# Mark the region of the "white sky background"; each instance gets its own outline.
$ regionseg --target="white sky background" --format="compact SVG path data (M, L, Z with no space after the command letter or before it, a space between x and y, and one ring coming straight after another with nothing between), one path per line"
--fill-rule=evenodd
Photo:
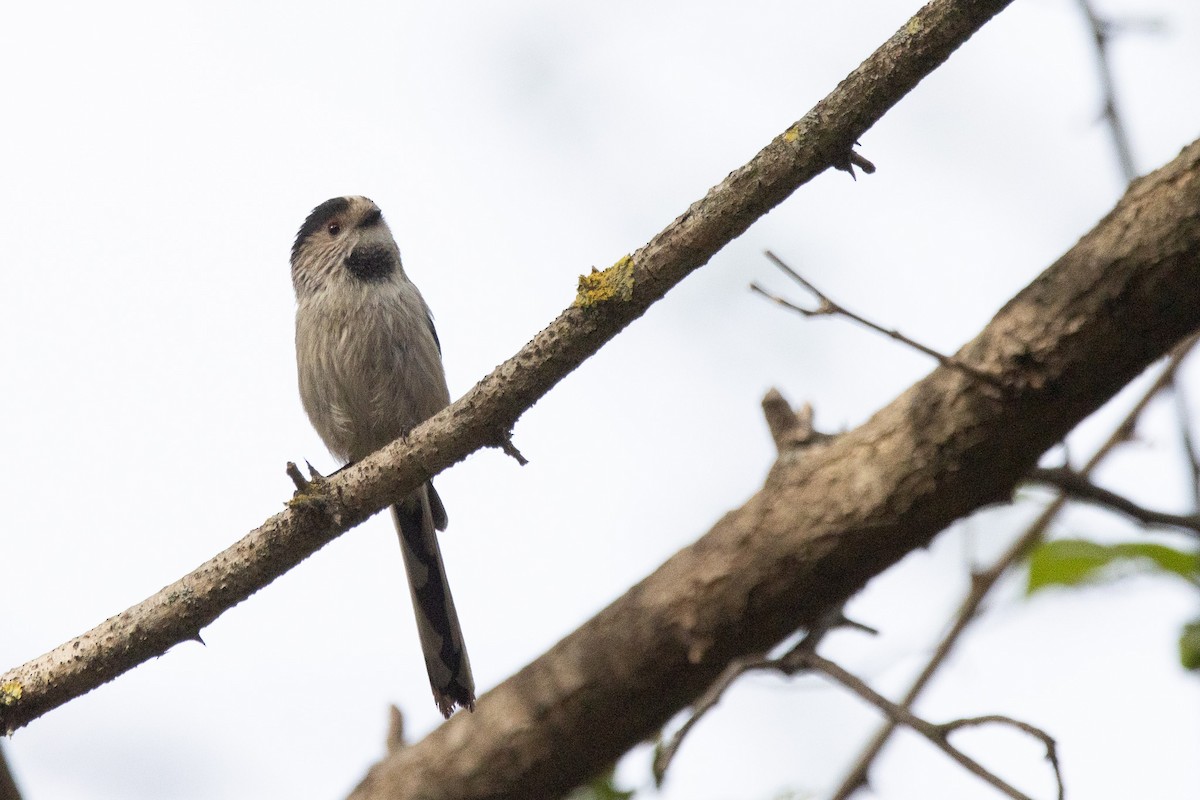
M734 3L9 3L0 37L5 123L0 158L1 495L5 502L0 667L22 663L147 596L242 536L290 497L287 459L334 467L303 415L295 388L288 247L307 211L332 195L366 193L384 208L413 277L434 309L455 396L520 347L572 299L576 275L630 253L810 107L918 8L918 2L744 2ZM857 425L931 367L926 359L839 321L803 322L746 291L753 279L802 298L760 255L770 247L838 299L937 348L954 350L1107 211L1122 190L1099 108L1090 42L1072 0L1020 0L863 137L861 152L880 167L873 177L824 174L755 226L536 405L515 429L527 468L491 451L474 456L438 480L452 519L443 547L481 691L490 688L571 630L757 490L774 455L757 402L771 385L814 406L826 431ZM340 798L382 753L388 702L400 704L416 737L439 722L425 679L394 534L383 516L351 532L203 631L207 647L189 643L35 722L5 745L29 798ZM1069 791L1076 797L1193 797L1200 732L1197 684L1176 666L1175 636L1197 609L1195 591L1162 579L1133 578L1111 589L1021 599L1016 585L999 593L921 708L934 720L994 712L1020 716L1058 736ZM787 789L827 794L875 725L873 712L818 679L752 678L740 683L683 747L662 795L667 798L767 798ZM976 516L874 583L850 609L884 636L838 635L825 651L893 695L921 665L966 586L967 564L995 554L1036 511L1033 503ZM1114 65L1141 169L1157 167L1200 133L1200 7L1186 0L1110 2L1106 13L1159 15L1169 32L1120 40ZM1166 403L1103 477L1148 504L1186 511L1188 498ZM992 798L996 794L924 744L903 739L874 772L882 797ZM1037 797L1052 796L1039 747L1006 730L964 736L965 747ZM1061 531L1115 537L1140 535L1102 512L1076 513ZM1118 417L1112 409L1076 436L1076 453L1088 453ZM625 784L648 788L648 755L641 750L621 765Z

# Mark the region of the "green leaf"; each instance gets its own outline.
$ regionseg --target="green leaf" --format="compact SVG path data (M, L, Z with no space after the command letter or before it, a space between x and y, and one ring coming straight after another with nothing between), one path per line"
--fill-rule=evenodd
M1112 546L1119 556L1128 559L1148 559L1161 571L1175 574L1192 581L1200 576L1200 552L1178 549L1156 543L1134 542L1117 544Z
M1185 625L1181 634L1179 643L1181 664L1184 668L1193 671L1200 671L1200 618Z
M1134 542L1105 545L1081 539L1061 539L1042 543L1032 551L1030 557L1027 595L1049 586L1075 586L1098 583L1113 579L1124 573L1104 568L1121 563L1148 570L1178 575L1190 581L1200 579L1200 555L1195 551L1177 549L1156 543Z

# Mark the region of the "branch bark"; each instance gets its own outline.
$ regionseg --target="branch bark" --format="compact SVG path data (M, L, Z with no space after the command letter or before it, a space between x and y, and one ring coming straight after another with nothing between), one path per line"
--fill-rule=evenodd
M758 494L537 660L479 699L475 715L459 715L417 744L392 754L371 769L352 799L407 798L555 797L611 763L629 747L652 735L675 713L703 691L734 658L763 652L799 627L810 626L911 550L923 546L955 519L986 505L1005 501L1044 451L1200 323L1200 145L1197 141L1161 170L1134 183L1112 212L1004 308L955 358L998 377L1000 388L953 367L940 366L861 426L826 444L781 453Z
M1011 0L934 0L808 113L698 201L634 255L581 280L578 300L520 351L470 390L465 396L399 441L328 480L222 553L157 594L35 660L0 676L0 729L10 733L48 711L188 639L197 639L203 627L332 540L433 476L484 446L506 447L509 430L523 412L679 282L805 182L832 166L850 170L852 146L883 114Z
M925 666L917 676L900 702L903 707L911 709L937 672L942 667L968 627L976 618L985 599L1005 574L1025 557L1044 537L1051 524L1067 504L1068 498L1060 493L1026 528L987 569L975 572L972 577L970 590L955 612L952 623L933 651ZM1088 475L1123 442L1128 440L1130 431L1148 405L1166 387L1173 384L1178 369L1196 345L1196 334L1175 346L1163 371L1128 412L1117 428L1083 466L1080 475ZM853 764L830 800L847 800L868 783L868 771L894 732L897 724L889 720L882 725Z

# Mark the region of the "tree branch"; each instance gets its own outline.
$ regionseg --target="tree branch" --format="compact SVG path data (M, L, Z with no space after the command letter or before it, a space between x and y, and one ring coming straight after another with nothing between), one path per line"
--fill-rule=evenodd
M971 588L956 612L953 623L935 649L932 655L901 701L902 707L911 708L948 657L969 625L976 617L986 596L1010 569L1025 558L1035 545L1043 539L1051 523L1067 504L1067 495L1061 495L1050 503L1014 542L988 568L972 575ZM1096 452L1083 467L1080 474L1087 476L1120 444L1128 439L1128 432L1152 399L1173 382L1179 367L1198 342L1195 334L1174 349L1163 371ZM876 733L857 759L830 800L846 800L868 782L868 771L895 730L897 724L889 719Z
M179 642L198 638L200 629L348 529L355 526L439 472L485 446L505 448L507 434L522 413L668 291L797 188L831 166L849 168L852 146L883 114L1011 0L934 0L805 116L711 190L634 255L581 280L577 301L516 354L446 409L400 440L314 487L239 542L159 593L39 658L0 676L0 730L11 732L61 704L100 685Z
M949 734L960 728L991 723L1007 724L1041 740L1047 749L1047 759L1051 764L1058 782L1060 800L1063 795L1063 783L1057 757L1056 743L1050 736L1036 726L1004 716L994 715L962 719L940 724L934 724L914 714L907 704L896 704L876 692L866 682L815 652L827 632L847 621L839 609L819 624L785 654L777 658L758 656L735 659L693 706L693 713L673 736L657 750L653 767L656 782L661 783L664 772L691 728L714 706L737 678L749 671L775 670L789 676L808 671L820 672L852 692L884 714L892 726L905 725L924 737L966 769L1014 800L1031 800L1019 791L958 749L949 740Z
M764 654L739 657L730 662L718 678L691 706L691 713L675 733L657 747L652 767L656 784L661 785L668 767L692 728L711 710L716 707L726 691L742 675L751 671L773 669L792 676L797 670L798 652L813 652L831 630L843 627L851 627L874 635L878 633L875 629L848 619L840 608L825 615L821 621L809 629L801 640L784 657L772 658Z
M807 317L826 316L842 316L849 320L892 339L936 360L940 364L960 369L978 379L996 384L997 378L937 351L907 336L895 329L890 329L852 311L835 301L770 250L765 254L778 268L817 298L819 304L816 309L806 309L778 295L772 294L755 282L750 285L751 290L785 308Z
M1175 403L1176 417L1179 428L1180 444L1183 449L1188 470L1190 494L1192 498L1193 508L1200 508L1200 454L1198 454L1187 396L1180 381L1176 380L1172 383L1172 395Z
M1126 127L1118 108L1114 77L1110 61L1110 51L1113 26L1110 22L1100 17L1092 6L1090 0L1078 0L1078 4L1089 26L1095 52L1102 95L1102 114L1113 140L1115 155L1126 183L1134 179L1137 173Z
M814 652L798 652L795 657L796 666L818 671L836 681L885 714L893 725L904 725L915 731L966 769L1014 800L1031 800L1028 796L1006 782L958 749L949 740L949 734L960 728L991 723L1010 725L1042 741L1047 750L1046 756L1056 776L1059 800L1063 798L1064 788L1054 740L1042 730L1030 724L1001 715L991 715L957 720L941 724L935 724L915 715L907 706L894 703L873 690L868 684L831 661L823 658Z
M1157 511L1143 507L1123 496L1095 484L1086 476L1067 467L1035 468L1029 475L1030 480L1047 484L1057 488L1070 498L1089 502L1106 507L1123 514L1146 526L1163 526L1181 529L1194 535L1200 534L1200 514L1180 515Z
M668 718L703 692L735 658L764 652L796 629L810 627L877 575L966 513L1007 499L1045 450L1200 324L1200 145L1197 141L1161 170L1135 183L1110 214L1005 307L956 357L999 377L1004 393L953 368L938 367L863 425L824 444L780 455L759 493L542 656L480 698L475 715L455 717L423 740L375 765L351 797L359 799L418 797L436 800L505 796L552 798L611 764L627 748L655 734Z

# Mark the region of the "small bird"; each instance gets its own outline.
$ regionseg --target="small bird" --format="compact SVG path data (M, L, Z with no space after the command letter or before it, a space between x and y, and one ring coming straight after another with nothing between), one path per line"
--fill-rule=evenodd
M300 396L311 423L333 455L352 464L403 435L450 403L440 346L429 309L415 285L405 275L397 245L377 205L363 196L333 198L317 206L299 229L291 253L292 277L297 299L296 346ZM398 530L422 648L435 702L447 719L457 707L474 710L474 681L435 532L446 528L447 514L440 498L430 481L391 508Z

